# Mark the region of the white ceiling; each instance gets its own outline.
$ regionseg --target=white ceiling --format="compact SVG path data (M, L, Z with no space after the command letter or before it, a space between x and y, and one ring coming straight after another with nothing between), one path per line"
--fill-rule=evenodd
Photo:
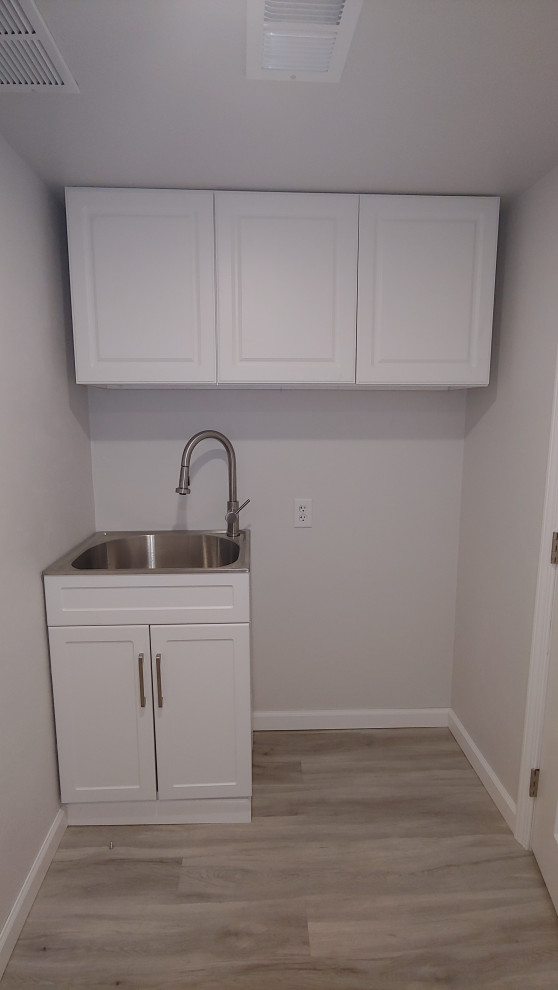
M558 0L366 0L340 84L248 81L245 70L245 0L35 0L79 87L81 93L0 93L0 132L47 181L55 185L124 185L166 187L509 194L522 190L558 164Z

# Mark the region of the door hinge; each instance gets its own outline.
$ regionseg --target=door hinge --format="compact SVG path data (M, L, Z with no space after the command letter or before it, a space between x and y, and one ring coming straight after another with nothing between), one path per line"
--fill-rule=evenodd
M558 564L558 532L553 532L552 538L551 555L551 564Z
M540 770L537 768L531 770L530 778L529 793L530 797L536 798L538 794L539 781L540 775Z

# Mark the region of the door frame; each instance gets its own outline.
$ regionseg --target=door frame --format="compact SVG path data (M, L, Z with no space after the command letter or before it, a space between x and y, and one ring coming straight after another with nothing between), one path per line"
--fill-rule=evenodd
M534 812L534 799L529 796L529 784L531 769L539 766L542 744L543 725L549 668L549 656L552 615L557 573L556 566L550 563L552 534L558 527L558 363L557 359L555 378L544 503L536 591L524 727L514 838L526 848L531 848L531 842Z

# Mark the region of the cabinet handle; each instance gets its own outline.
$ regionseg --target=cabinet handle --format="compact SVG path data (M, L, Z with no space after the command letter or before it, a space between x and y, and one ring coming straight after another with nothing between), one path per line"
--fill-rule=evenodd
M156 656L156 673L157 687L158 707L163 708L162 682L161 677L161 655L159 652Z
M138 656L139 682L140 694L140 704L141 708L146 708L146 701L144 681L144 672L143 668L144 654L140 653Z

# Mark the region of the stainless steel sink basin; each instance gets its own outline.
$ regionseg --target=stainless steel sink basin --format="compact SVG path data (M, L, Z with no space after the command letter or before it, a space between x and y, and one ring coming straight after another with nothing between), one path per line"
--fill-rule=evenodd
M212 570L228 567L238 570L248 570L249 543L247 531L241 531L238 537L230 538L223 533L207 531L182 531L126 532L98 533L75 548L50 567L45 573L71 573L91 571L117 572L122 570L145 572L185 570L189 571Z
M106 541L89 548L72 561L72 567L82 570L160 569L190 568L199 569L218 568L232 564L239 558L239 546L236 540L210 533L160 532L159 533L135 535Z

